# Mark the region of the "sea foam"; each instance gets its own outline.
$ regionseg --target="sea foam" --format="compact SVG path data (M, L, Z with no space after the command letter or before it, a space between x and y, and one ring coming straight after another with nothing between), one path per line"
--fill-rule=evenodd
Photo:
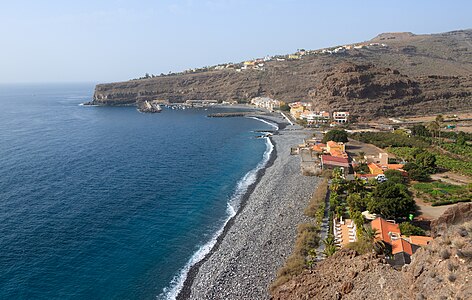
M256 167L244 175L238 182L234 193L227 205L227 217L226 219L218 231L212 236L211 240L199 248L192 256L186 264L172 280L168 287L164 288L161 294L157 296L157 299L162 300L175 300L183 287L186 279L191 268L193 266L205 258L211 251L216 244L219 236L223 233L224 229L230 220L235 217L239 209L242 200L249 187L256 182L258 172L265 167L269 160L273 151L274 146L269 137L265 137L266 149L261 160ZM277 125L258 118L254 117L252 118L268 124L278 129Z

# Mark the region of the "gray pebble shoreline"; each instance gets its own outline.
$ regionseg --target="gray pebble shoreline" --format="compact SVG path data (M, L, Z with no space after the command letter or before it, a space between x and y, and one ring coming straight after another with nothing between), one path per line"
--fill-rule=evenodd
M183 289L177 299L270 299L268 287L275 278L277 270L282 266L286 259L291 253L295 242L297 225L309 221L303 212L319 180L317 177L301 176L299 156L290 156L290 147L298 144L307 136L307 132L294 126L287 126L271 138L274 145L274 157L248 196L239 212L228 225L212 252L199 264L194 269L190 274ZM281 123L280 119L265 118L271 120Z

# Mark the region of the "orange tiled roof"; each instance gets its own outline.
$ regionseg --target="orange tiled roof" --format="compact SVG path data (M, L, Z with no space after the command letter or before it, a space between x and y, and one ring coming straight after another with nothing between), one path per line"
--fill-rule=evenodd
M422 246L424 246L428 244L429 242L433 240L433 238L432 237L422 236L410 236L409 239L411 244Z
M387 168L389 169L398 170L403 168L405 166L402 164L387 164Z
M321 152L319 153L323 152L322 146L319 144L312 146L312 150L317 152Z
M355 173L355 176L360 178L362 177L369 178L373 178L377 175L370 174L367 174Z
M369 163L368 166L369 169L371 173L372 174L376 175L383 174L383 172L382 168L380 168L377 164L373 163Z
M377 230L378 233L377 238L382 240L388 243L392 243L392 239L391 238L390 233L393 233L399 236L400 236L400 229L398 224L394 224L387 221L379 217L380 218L377 218L371 222L371 226L372 228Z
M401 238L399 239L393 240L391 244L392 244L392 254L394 255L398 253L404 252L410 254L408 255L412 255L413 253L412 247L410 243L407 241Z
M340 145L334 141L328 141L327 143L327 147L328 146L331 148L340 148Z

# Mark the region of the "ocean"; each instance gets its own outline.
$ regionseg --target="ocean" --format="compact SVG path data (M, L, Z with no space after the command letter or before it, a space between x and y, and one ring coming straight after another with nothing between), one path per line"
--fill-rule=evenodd
M21 85L0 85L0 299L172 299L180 289L189 267L208 252L228 219L234 215L243 194L268 159L273 146L268 139L258 139L255 130L273 130L271 125L252 118L206 118L207 113L225 111L221 108L175 110L165 109L160 114L141 114L133 107L86 107L79 104L91 100L94 84L71 84Z

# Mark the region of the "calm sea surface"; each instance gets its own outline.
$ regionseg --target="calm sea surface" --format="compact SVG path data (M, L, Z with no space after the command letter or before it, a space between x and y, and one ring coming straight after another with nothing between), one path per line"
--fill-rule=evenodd
M256 139L253 130L272 129L269 125L253 119L243 118L206 118L207 113L217 110L190 109L177 111L166 109L161 114L142 114L130 107L83 107L78 104L91 99L93 84L68 85L0 85L0 299L151 299L171 297L177 291L190 260L195 261L203 255L218 231L233 212L228 204L234 202L254 176L254 169L260 168L264 156L270 148L269 142L263 139Z

